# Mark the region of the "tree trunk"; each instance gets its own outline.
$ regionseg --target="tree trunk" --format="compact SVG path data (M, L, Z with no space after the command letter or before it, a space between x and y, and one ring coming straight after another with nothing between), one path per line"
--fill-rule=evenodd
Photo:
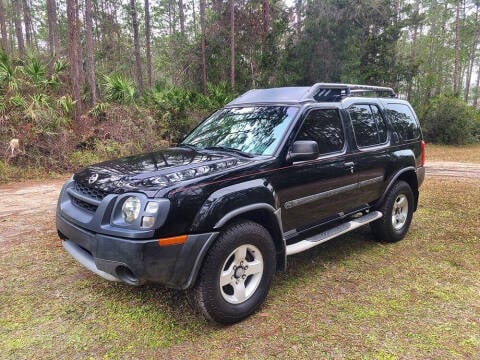
M95 49L93 35L93 29L92 6L92 0L85 0L85 34L86 50L87 72L87 79L91 94L91 100L93 105L95 105L97 101L96 81L95 70L95 62L94 53Z
M271 14L269 0L263 0L262 10L263 20L263 31L264 39L268 34L270 26L270 22Z
M143 96L143 83L142 72L140 52L139 41L139 35L137 15L135 4L135 0L130 0L130 9L131 13L133 30L134 50L134 54L136 65L136 74L139 94Z
M200 0L200 16L201 38L201 45L202 67L202 76L203 92L206 96L207 92L207 81L206 60L206 43L205 36L206 38L205 13L205 6L206 8L205 0Z
M57 8L55 0L47 0L47 15L48 19L49 39L49 45L51 56L57 56L60 50L59 42L58 29Z
M20 0L12 0L12 4L15 15L14 17L15 25L15 30L17 39L17 43L18 51L20 57L24 57L25 52L25 48L22 27L22 23L21 14L22 14Z
M296 29L297 37L301 34L302 22L301 16L302 14L302 0L296 0L295 3L296 24Z
M235 92L235 5L234 0L230 0L230 39L231 61L231 65L230 78L231 88L232 92Z
M79 60L80 54L80 33L78 17L78 0L67 0L67 19L68 41L68 47L67 52L70 65L71 89L72 98L76 102L74 118L78 120L82 110L81 96Z
M479 38L479 34L478 17L479 13L480 3L476 3L475 25L474 37L470 51L469 61L467 71L466 85L465 90L465 94L464 98L467 103L468 101L470 91L470 87L476 54L477 46Z
M459 27L460 18L459 20L460 6L460 0L456 0L456 5L455 28L455 32L454 55L454 62L453 85L453 89L454 93L457 93L459 89L458 90L459 80Z
M7 13L6 11L7 16L6 21L7 29L8 43L9 53L13 55L14 54L16 50L15 45L16 47L16 42L15 40L16 36L14 21L15 16L12 12L12 8L8 9L8 3L7 5Z
M411 60L414 65L416 58L416 50L417 40L419 25L420 0L417 0L416 3L414 17L415 15L414 22L414 27L412 36L411 53ZM410 77L408 81L407 92L407 98L409 102L411 100L411 96L413 83L413 73Z
M1 42L1 46L4 53L8 52L7 51L8 43L7 38L8 34L7 33L7 29L5 19L4 9L3 4L3 0L0 0L0 26Z
M479 92L480 80L480 63L477 63L477 72L476 85L474 93L473 105L476 109L478 105Z
M173 23L172 16L171 1L168 1L168 17L169 33L170 37L173 33Z
M31 15L30 8L28 2L28 0L24 0L22 1L23 5L24 23L25 27L26 43L28 47L32 47L32 40L33 36L32 34L33 32Z
M153 87L152 86L152 71L151 48L151 30L150 19L149 0L145 0L145 25L146 47L146 52L147 74L147 83L149 88Z
M184 9L183 0L180 0L178 1L179 11L180 27L182 36L185 36L185 14Z
M192 0L192 11L193 21L194 35L196 39L197 33L197 23L196 16L197 18L195 4L195 0Z

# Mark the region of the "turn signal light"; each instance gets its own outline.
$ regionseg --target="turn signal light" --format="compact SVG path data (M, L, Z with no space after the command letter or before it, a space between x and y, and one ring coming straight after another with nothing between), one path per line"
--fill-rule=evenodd
M187 240L187 235L180 235L182 236L171 237L158 239L158 244L161 246L166 246L182 244Z

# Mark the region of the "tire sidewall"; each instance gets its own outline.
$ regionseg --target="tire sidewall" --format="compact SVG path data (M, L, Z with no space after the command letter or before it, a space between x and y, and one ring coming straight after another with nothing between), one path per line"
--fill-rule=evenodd
M204 305L209 315L214 321L227 324L238 321L246 317L255 311L265 299L269 289L276 267L276 263L275 248L270 235L266 229L257 224L249 222L245 222L231 227L226 232L222 233L217 241L216 246L212 247L204 266L199 283L203 297L207 300ZM261 253L264 265L261 281L252 296L245 301L239 304L233 304L226 301L222 295L219 281L223 266L225 262L234 250L240 246L248 244L256 246ZM231 231L237 227L238 231Z
M409 185L403 181L399 181L394 187L390 193L385 204L385 210L384 215L387 227L389 233L391 238L395 241L402 239L408 231L413 217L413 212L414 202L413 193ZM397 198L401 194L405 195L407 199L408 203L408 209L407 218L405 224L398 230L394 228L392 221L392 215L394 203Z

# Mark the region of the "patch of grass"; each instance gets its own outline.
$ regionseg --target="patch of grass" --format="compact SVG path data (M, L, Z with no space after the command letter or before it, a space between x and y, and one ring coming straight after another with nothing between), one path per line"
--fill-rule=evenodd
M430 161L446 161L465 162L480 163L480 144L476 144L461 146L440 145L434 144L426 144L426 157L427 163L430 159Z
M183 293L156 286L131 287L127 285L107 282L84 269L65 253L56 236L54 221L38 217L39 236L19 239L5 247L0 244L0 358L134 358L183 359L258 358L401 359L436 358L440 359L475 358L480 352L479 294L480 290L480 235L478 231L480 181L428 178L421 190L420 204L408 236L402 241L392 244L380 244L372 241L368 226L290 258L287 272L277 274L266 302L258 312L241 323L226 327L209 325L191 310Z
M40 166L36 167L28 166L19 166L10 164L1 160L0 161L0 184L16 181L15 182L37 179L45 179L49 178L52 179L62 177L66 177L55 172L49 171L44 168Z

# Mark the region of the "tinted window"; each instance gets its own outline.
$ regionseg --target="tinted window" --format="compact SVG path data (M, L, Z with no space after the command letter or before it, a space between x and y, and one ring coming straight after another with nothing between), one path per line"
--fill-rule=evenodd
M323 109L319 110L314 110L309 113L297 136L296 140L315 140L318 144L320 154L325 154L337 152L343 149L344 143L344 137L342 124L337 110L329 109Z
M370 105L371 108L373 116L376 121L377 126L377 130L379 139L379 143L383 143L386 142L387 138L387 129L385 123L379 110L377 106Z
M357 144L360 147L372 146L384 143L387 139L386 126L377 107L368 105L356 105L349 108L349 113L351 118Z
M408 106L404 104L390 103L387 110L395 130L402 140L406 140L419 138L420 132L418 124L411 110Z

